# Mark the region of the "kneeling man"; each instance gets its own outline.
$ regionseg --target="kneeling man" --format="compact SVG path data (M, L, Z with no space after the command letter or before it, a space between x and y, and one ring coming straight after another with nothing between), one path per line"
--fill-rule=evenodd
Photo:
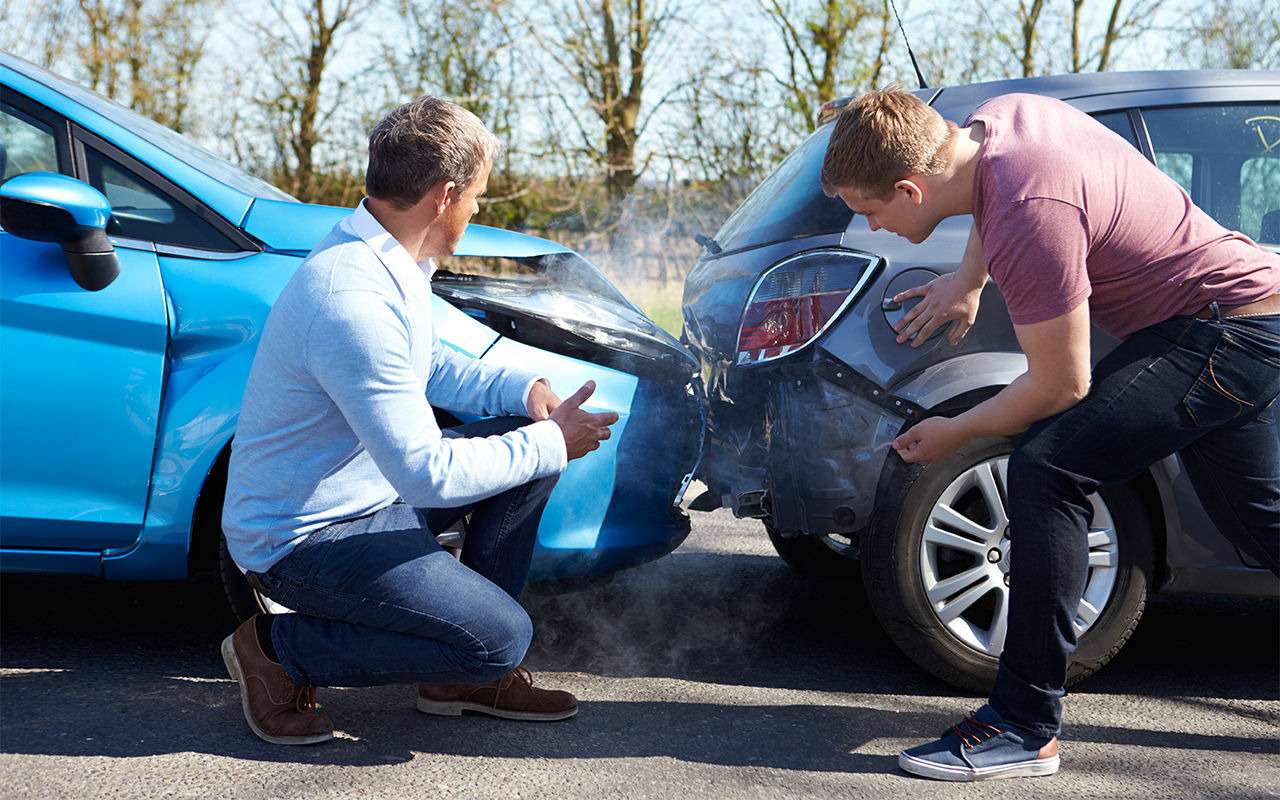
M499 142L474 115L447 101L423 96L391 112L370 134L365 200L320 243L285 287L268 317L249 377L231 457L223 526L230 553L257 590L296 613L254 616L223 641L221 654L240 687L245 718L255 734L274 744L308 744L332 738L333 723L316 708L315 687L418 683L418 709L442 715L474 710L514 719L555 720L576 714L576 698L565 692L538 689L520 664L532 639L531 621L516 599L524 586L540 518L553 485L567 462L598 448L618 416L579 409L594 388L589 382L563 404L543 378L516 370L494 368L442 346L433 328L430 278L433 258L451 254L479 205ZM436 543L435 535L471 514L460 563ZM430 404L494 418L441 431Z

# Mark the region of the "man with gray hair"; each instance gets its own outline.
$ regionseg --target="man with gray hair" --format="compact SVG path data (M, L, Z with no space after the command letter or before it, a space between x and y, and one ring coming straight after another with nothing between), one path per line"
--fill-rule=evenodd
M370 134L365 200L315 248L283 290L269 314L247 384L230 463L223 524L229 552L257 591L297 613L254 616L223 641L221 650L229 672L239 683L244 714L252 732L270 743L309 744L333 738L333 724L316 706L315 687L418 683L417 708L446 716L472 710L512 719L557 720L576 714L576 699L568 693L538 689L520 664L532 638L531 620L516 600L527 576L538 525L553 484L568 462L598 448L618 415L581 410L594 388L589 382L563 403L540 376L486 365L442 345L432 325L431 258L451 255L478 208L499 143L475 116L448 101L423 96L391 112ZM460 564L434 538L469 513L470 519ZM492 418L441 431L430 404Z

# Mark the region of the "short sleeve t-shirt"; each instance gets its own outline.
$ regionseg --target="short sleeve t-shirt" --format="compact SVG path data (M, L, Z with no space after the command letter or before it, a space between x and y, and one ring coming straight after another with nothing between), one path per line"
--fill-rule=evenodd
M1280 290L1280 256L1266 251L1242 234L1225 229L1192 202L1184 190L1118 135L1065 102L1036 95L1012 94L994 98L979 106L964 124L983 123L986 132L975 170L973 212L991 277L1000 289L1015 324L1032 324L1061 316L1087 300L1092 321L1119 338L1174 316L1194 314L1216 299L1222 305L1244 305Z

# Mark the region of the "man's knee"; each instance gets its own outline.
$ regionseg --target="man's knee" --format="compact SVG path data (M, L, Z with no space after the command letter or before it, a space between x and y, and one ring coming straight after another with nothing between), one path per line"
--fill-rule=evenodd
M515 601L510 601L510 607L501 616L496 618L486 638L485 644L486 654L479 666L480 671L487 675L482 680L496 680L521 664L532 641L533 629L530 617Z

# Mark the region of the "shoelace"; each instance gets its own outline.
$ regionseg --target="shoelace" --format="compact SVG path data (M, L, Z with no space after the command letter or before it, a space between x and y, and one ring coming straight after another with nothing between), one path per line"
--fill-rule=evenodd
M951 727L951 731L960 738L966 747L972 748L993 737L1004 733L1000 728L983 722L974 715Z
M493 704L493 708L497 708L504 692L517 680L521 683L528 689L532 689L533 685L533 679L530 671L520 665L500 679L497 683Z

